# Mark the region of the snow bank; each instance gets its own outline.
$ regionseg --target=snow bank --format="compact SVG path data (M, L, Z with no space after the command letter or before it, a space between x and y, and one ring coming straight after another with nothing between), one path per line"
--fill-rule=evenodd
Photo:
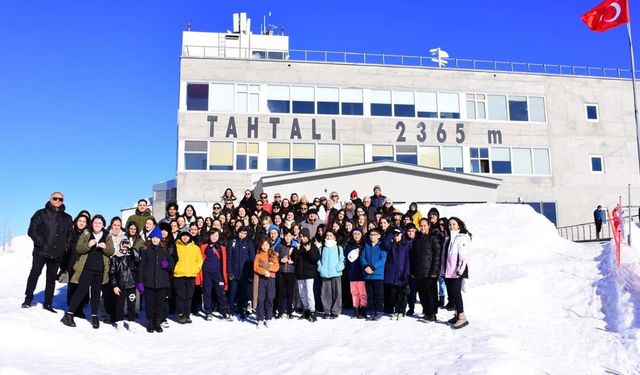
M105 326L93 331L87 321L79 321L76 329L64 327L59 321L61 313L55 315L42 310L39 305L27 310L19 308L32 258L27 238L16 238L16 251L0 258L0 331L5 339L0 341L0 373L155 373L219 371L225 373L350 373L529 374L631 373L637 370L638 355L637 346L629 346L629 339L612 325L611 315L624 309L624 298L609 299L617 290L613 269L604 267L610 254L598 244L577 245L559 238L553 225L526 205L499 205L484 204L438 208L443 216L457 216L464 220L473 235L470 278L463 296L470 326L456 332L444 323L423 324L410 317L400 321L383 320L378 322L355 321L344 315L336 320L321 320L313 324L303 321L276 320L269 329L257 329L249 323L195 320L193 325L179 326L175 323L162 334L147 334L139 324L137 333L120 332ZM67 286L58 285L53 307L64 309ZM44 283L42 275L35 300L42 303ZM451 314L440 310L439 320L449 319ZM634 318L628 327L637 326Z

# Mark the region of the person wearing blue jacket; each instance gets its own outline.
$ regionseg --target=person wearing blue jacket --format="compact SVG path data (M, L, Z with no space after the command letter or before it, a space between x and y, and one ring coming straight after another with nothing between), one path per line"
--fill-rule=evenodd
M322 280L322 285L321 298L324 311L324 318L336 319L341 312L342 302L341 279L342 272L345 266L343 248L337 244L335 234L330 230L325 233L323 244L320 250L321 257L318 263L318 270Z
M384 302L384 270L387 254L381 245L380 240L381 234L379 228L372 228L369 232L370 243L365 244L363 253L360 257L360 262L365 274L365 281L369 312L370 316L367 318L375 321L381 320Z
M251 239L248 235L248 228L244 225L238 232L236 237L229 241L227 247L227 272L229 285L229 289L227 295L228 304L231 310L239 314L241 319L245 318L247 314L246 307L252 293L251 289L253 281L253 264L255 259L256 251L255 247Z
M405 315L407 300L407 284L409 272L409 246L403 240L403 234L401 230L397 228L393 230L393 241L387 252L387 258L385 270L384 283L389 286L390 292L390 303L393 315L392 318L398 320Z

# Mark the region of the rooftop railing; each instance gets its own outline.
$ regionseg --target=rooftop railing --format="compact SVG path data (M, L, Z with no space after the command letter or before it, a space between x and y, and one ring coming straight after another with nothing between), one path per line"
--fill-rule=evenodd
M462 70L469 70L489 72L501 72L567 76L627 79L631 79L631 70L627 69L551 64L512 62L507 61L453 58L447 58L448 63L446 67L441 68L434 62L430 56L421 56L386 54L378 54L358 52L348 52L292 49L288 50L273 50L194 45L185 45L182 50L182 57L194 58L245 59L292 61L370 65L416 67L431 69ZM636 70L636 78L640 76Z

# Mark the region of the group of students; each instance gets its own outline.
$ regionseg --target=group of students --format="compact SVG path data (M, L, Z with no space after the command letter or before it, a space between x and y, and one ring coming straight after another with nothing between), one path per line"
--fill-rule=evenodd
M62 263L59 280L68 281L68 309L61 321L68 326L75 326L74 317L84 317L83 309L89 293L92 327L99 328L98 314L101 304L105 321L131 330L143 296L148 332L161 332L168 327L167 317L175 313L178 324L189 324L193 314L200 314L207 320L219 319L232 320L236 316L267 328L270 320L284 317L292 320L297 310L299 318L316 322L320 309L325 319L337 319L344 307L353 309L353 318L377 321L386 314L396 320L413 315L417 294L422 305L421 322L434 322L439 307L455 312L449 323L456 329L467 325L461 293L463 281L467 277L471 237L463 221L455 217L441 218L437 209L432 207L424 218L414 202L406 213L398 212L376 184L373 196L360 198L355 190L347 201L340 201L337 192L311 201L294 193L287 199L276 193L271 203L263 191L256 200L249 189L239 201L230 188L226 190L220 203L214 203L211 215L206 217L197 216L195 208L189 204L180 215L177 203L167 204L167 216L157 223L143 199L139 201L136 211L123 226L121 218L113 217L108 226L103 216L82 211L75 219L73 242ZM444 305L445 289L449 302Z

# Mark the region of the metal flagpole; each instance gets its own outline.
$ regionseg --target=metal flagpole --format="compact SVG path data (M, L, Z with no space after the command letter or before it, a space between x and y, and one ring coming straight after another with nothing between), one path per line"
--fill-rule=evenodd
M640 144L639 115L637 103L636 85L635 76L635 65L633 48L631 28L629 18L629 22L627 22L627 26L629 42L631 63L631 74L633 90L634 111L634 115L636 132L636 139L638 163L638 167L640 172Z

